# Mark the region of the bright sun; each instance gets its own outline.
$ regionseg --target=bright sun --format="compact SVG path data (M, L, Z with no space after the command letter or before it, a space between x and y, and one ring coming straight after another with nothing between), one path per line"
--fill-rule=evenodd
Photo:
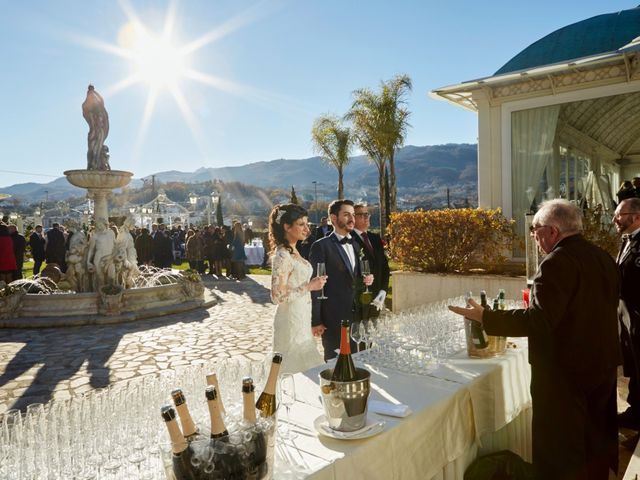
M128 22L120 31L118 37L118 43L127 51L134 70L134 75L154 89L175 89L180 78L184 77L189 68L186 55L173 45L170 38L163 36L155 36L149 33L144 27Z

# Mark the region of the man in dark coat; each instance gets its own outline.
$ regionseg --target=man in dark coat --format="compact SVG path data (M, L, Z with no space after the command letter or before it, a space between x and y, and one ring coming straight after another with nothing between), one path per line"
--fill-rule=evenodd
M45 240L43 237L42 231L43 229L41 225L37 225L29 238L29 244L31 248L31 251L34 262L33 271L33 275L37 275L39 272L42 264L45 259Z
M369 261L370 271L374 276L374 281L370 289L373 299L378 299L383 306L386 295L389 283L390 271L388 262L381 237L377 234L369 231L370 223L370 216L367 205L362 204L357 204L355 207L355 227L352 235L359 244L363 253L363 258ZM370 304L362 309L368 310L363 312L364 319L378 316L379 310Z
M154 266L161 268L170 268L173 260L172 239L167 234L164 224L160 224L157 232L154 238L153 259Z
M45 256L47 264L56 263L63 272L66 272L65 257L66 252L64 235L60 229L58 223L54 223L51 229L47 231L46 236Z
M328 224L328 220L327 217L321 217L320 223L317 227L315 231L315 239L318 240L330 234L333 230L333 226Z
M14 280L23 278L22 274L22 270L24 262L24 255L26 247L26 240L24 236L18 232L16 226L11 224L8 228L12 239L13 245L14 254L16 261L16 270L14 274Z
M140 233L135 239L134 243L137 255L138 265L150 265L152 261L153 257L154 240L149 233L148 228L142 228Z
M620 334L624 361L624 373L630 380L627 401L630 407L618 416L619 426L640 430L640 261L640 198L631 198L622 201L615 210L614 223L618 232L622 234L623 242L616 260L621 274L621 287L619 316L621 330Z
M618 269L610 255L582 237L582 215L579 208L566 200L557 199L543 203L534 217L531 230L539 247L546 253L535 276L529 309L486 311L472 299L469 307L448 307L454 312L482 323L488 335L511 336L527 336L529 340L529 361L531 365L531 391L533 407L532 436L533 465L537 478L607 480L610 468L616 471L618 462L616 408L617 367L621 359L618 337L617 313L620 283Z
M355 225L355 219L353 202L349 200L335 200L329 206L329 212L334 228L333 233L313 243L309 259L313 267L314 275L317 275L318 262L324 262L328 279L323 291L328 299L320 299L321 291L312 291L312 331L315 336L322 335L325 361L335 357L340 343L340 325L342 320L354 321L360 319L360 294L364 288L363 283L370 285L373 281L373 276L369 275L363 281L358 260L360 248L352 239L351 233ZM357 347L351 341L353 350Z

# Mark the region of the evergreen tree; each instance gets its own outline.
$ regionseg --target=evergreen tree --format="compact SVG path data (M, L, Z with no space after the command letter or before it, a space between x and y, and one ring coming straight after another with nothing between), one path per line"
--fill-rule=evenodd
M294 187L292 185L291 190L290 199L290 203L298 205L299 204L295 191Z
M222 196L219 196L218 201L216 205L216 213L215 211L217 225L221 227L222 225L223 227L224 223L221 204Z

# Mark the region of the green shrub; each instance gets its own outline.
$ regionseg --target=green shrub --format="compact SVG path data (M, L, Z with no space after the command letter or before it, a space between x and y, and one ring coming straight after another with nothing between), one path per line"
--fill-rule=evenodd
M583 233L584 237L609 253L614 258L616 258L620 244L620 238L613 223L605 217L603 218L604 213L602 205L598 205L594 208L583 208Z
M436 273L451 272L459 272L472 268L470 262L480 261L486 268L494 268L507 260L504 254L510 252L515 237L513 233L513 222L503 217L500 209L479 209L451 209L411 212L400 212L392 214L388 232L390 236L390 257L405 267L415 271Z

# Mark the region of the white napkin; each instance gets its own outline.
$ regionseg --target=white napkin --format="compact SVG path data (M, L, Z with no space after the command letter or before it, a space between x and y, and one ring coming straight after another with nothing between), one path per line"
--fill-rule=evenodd
M380 291L373 301L370 303L376 307L378 311L382 310L384 306L384 302L386 297L386 292L387 291L381 290Z
M368 410L379 414L396 417L404 418L411 414L412 412L408 405L402 404L394 404L387 402L374 400L370 400L368 404Z

